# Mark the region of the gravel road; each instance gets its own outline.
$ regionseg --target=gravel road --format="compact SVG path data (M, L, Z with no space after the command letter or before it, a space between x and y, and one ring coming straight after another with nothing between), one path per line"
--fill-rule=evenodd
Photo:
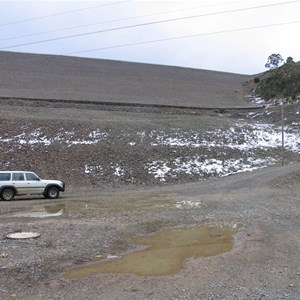
M154 188L124 189L110 191L84 192L76 191L68 192L60 199L53 201L37 199L23 199L11 202L1 202L1 217L0 230L2 235L17 230L40 232L42 236L33 240L14 240L4 239L0 240L1 286L0 295L2 299L300 299L300 279L299 256L300 245L299 222L299 197L300 163L295 163L284 166L276 166L253 172L195 183ZM132 241L135 236L147 235L165 228L203 226L204 224L238 226L238 230L234 235L234 245L231 251L217 256L186 259L179 273L167 276L139 276L132 274L99 274L71 280L64 278L64 273L72 268L101 261L113 256L120 256L139 247ZM39 218L34 215L23 215L19 212L43 212L48 205L64 204L64 214L58 217ZM190 205L177 206L184 201L189 201Z

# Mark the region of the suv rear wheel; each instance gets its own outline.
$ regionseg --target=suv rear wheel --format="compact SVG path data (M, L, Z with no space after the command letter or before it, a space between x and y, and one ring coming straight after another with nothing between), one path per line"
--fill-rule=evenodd
M9 201L13 200L13 199L15 195L15 193L13 189L9 188L4 188L1 192L1 196L0 194L1 199L5 201Z
M47 189L46 196L47 198L52 199L58 198L59 194L59 192L58 188L54 187L50 187Z

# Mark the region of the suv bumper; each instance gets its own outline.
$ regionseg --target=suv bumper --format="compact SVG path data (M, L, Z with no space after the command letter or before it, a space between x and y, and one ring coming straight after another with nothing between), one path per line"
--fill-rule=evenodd
M58 189L62 192L66 191L65 190L65 183L63 181L63 186Z

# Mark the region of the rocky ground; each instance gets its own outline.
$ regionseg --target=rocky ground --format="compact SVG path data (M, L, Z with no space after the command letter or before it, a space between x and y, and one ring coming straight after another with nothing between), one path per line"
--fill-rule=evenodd
M299 249L300 245L299 222L299 182L300 176L299 153L299 104L285 105L285 149L281 149L281 108L275 105L259 110L222 110L178 109L108 106L89 104L2 99L0 115L0 169L23 169L36 171L40 176L62 179L67 183L67 190L59 199L52 201L37 198L23 197L10 202L0 201L0 277L0 298L7 299L300 299ZM179 273L166 276L139 276L132 274L119 274L101 273L76 279L67 279L63 274L72 268L105 260L139 249L134 240L135 236L148 235L166 228L203 226L204 225L229 226L235 229L233 249L221 255L202 258L191 258L184 262ZM31 240L12 240L5 238L8 232L29 231L39 232L42 236Z
M137 185L145 186L169 183L183 183L232 174L282 162L282 157L288 162L297 159L300 147L299 142L299 103L285 106L285 146L282 152L281 111L279 106L272 106L266 109L222 111L214 110L131 107L92 105L60 102L32 101L17 99L1 99L0 140L1 154L0 165L1 169L17 169L34 170L42 177L58 177L68 183L70 188L77 186L101 188L108 186Z

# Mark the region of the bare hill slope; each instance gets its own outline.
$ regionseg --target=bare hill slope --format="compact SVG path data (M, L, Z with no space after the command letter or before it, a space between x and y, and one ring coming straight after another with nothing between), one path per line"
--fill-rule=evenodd
M213 108L223 108L244 107L249 105L246 101L242 90L242 85L250 76L243 75L195 69L105 60L47 55L28 54L11 52L0 52L0 97L44 99L85 100L93 101L156 105L168 105Z

